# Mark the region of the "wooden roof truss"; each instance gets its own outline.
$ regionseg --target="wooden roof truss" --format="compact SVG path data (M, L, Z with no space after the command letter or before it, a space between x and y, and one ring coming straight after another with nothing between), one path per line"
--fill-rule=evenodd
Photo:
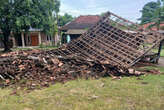
M107 12L101 19L99 22L89 29L88 30L87 32L82 35L78 39L74 40L62 47L56 50L56 54L59 55L65 56L70 55L77 55L84 59L92 60L105 64L110 64L110 65L124 68L128 68L135 64L137 62L145 55L154 47L160 43L160 41L164 39L164 38L160 33L153 31L145 30L140 26L136 24L118 16L110 12Z

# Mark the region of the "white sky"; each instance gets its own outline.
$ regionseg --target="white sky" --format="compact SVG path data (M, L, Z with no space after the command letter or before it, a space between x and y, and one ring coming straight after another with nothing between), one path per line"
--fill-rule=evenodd
M137 19L141 17L141 15L140 11L145 4L152 1L157 1L155 0L61 0L61 5L60 14L68 13L72 15L78 17L76 16L83 15L91 15L102 14L100 13L110 11L123 17L134 22L137 22Z

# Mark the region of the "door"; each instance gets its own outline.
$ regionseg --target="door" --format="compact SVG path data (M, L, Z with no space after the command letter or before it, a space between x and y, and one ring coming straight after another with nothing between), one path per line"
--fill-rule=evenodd
M39 40L37 35L31 35L31 40L32 46L38 46L39 44Z

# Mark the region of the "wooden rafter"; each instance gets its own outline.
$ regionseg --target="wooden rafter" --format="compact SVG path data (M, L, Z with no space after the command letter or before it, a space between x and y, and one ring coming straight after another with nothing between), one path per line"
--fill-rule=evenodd
M136 24L118 16L110 12L107 12L101 19L101 20L80 37L77 39L72 41L68 44L56 50L56 54L59 55L65 55L63 56L72 55L78 55L84 59L88 59L103 63L109 64L115 66L124 68L128 68L135 64L137 62L154 47L160 43L164 38L160 33L153 31L142 29L142 27ZM148 39L151 38L152 40L148 47L144 46L149 43L145 41ZM149 36L148 33L152 33Z

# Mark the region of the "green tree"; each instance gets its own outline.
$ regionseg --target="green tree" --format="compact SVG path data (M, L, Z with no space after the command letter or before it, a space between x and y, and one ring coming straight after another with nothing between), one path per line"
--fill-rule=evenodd
M158 3L158 7L155 11L153 15L154 15L151 20L152 23L153 21L153 24L148 27L150 28L154 26L158 27L157 28L158 31L160 29L160 25L163 21L164 23L164 0L158 0L157 3Z
M0 28L3 34L4 40L3 38L4 47L4 51L8 51L10 50L9 43L9 38L11 33L17 33L23 31L27 31L31 28L37 28L42 29L46 32L52 28L52 20L54 20L53 15L54 17L54 12L59 10L59 2L58 4L57 0L1 0L0 3Z
M51 28L49 30L49 34L51 35L55 35L58 31L58 24L57 26L58 22L58 15L60 11L60 1L58 0L54 0L55 2L54 16L51 17Z
M53 12L51 16L49 16L49 19L47 23L44 23L43 27L42 28L45 33L52 36L56 34L58 31L58 25L57 27L58 21L58 14L60 11L60 1L58 0L54 0L53 4L54 2L54 4L52 8L54 8Z
M59 26L63 26L74 19L72 16L66 13L65 12L64 16L59 16L58 20L58 24Z
M151 22L151 20L154 16L154 14L157 8L158 9L159 8L159 4L156 2L150 2L146 4L141 11L142 15L140 19L138 20L141 20L141 24L145 24L146 23Z
M153 23L147 28L151 28L155 26L157 27L157 31L158 29L159 31L161 22L164 22L164 0L157 0L157 2L150 2L144 6L142 12L142 16L140 20L141 20L141 24L149 23L149 22Z

